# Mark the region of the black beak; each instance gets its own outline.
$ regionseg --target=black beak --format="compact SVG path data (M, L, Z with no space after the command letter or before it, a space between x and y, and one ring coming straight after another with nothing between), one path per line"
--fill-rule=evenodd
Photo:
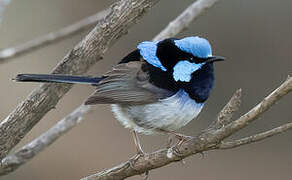
M206 63L211 62L219 61L223 61L226 59L224 57L220 56L214 56L210 57L205 61Z

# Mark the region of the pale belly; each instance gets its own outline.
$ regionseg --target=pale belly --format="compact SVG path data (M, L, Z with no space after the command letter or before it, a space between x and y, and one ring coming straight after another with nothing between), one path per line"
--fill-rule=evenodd
M170 97L159 101L160 102L150 104L142 105L131 106L125 105L120 105L116 104L112 105L112 110L116 117L119 122L127 128L134 130L140 133L147 134L153 134L161 132L161 130L174 131L184 126L196 117L200 112L203 106L203 103L197 103L192 99L188 95L185 91L181 90L177 92L177 93Z

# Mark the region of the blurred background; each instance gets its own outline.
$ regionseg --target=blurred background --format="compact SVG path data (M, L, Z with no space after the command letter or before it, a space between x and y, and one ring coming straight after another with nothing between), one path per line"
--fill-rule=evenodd
M242 106L237 116L247 111L286 79L287 75L292 73L291 33L292 1L286 0L277 1L265 0L222 0L202 15L185 31L177 37L196 35L206 37L211 42L214 54L224 56L228 59L224 62L216 64L216 85L200 117L181 130L183 134L194 135L209 125L237 88L243 88ZM84 121L32 160L13 173L1 178L6 180L27 179L40 179L44 180L59 179L66 180L77 179L116 165L134 156L135 150L130 131L125 129L116 121L107 105L96 105L93 112L84 116ZM183 179L216 180L234 179L238 180L255 179L273 180L278 179L292 179L292 131L281 135L273 137L261 142L230 150L206 152L203 159L199 154L186 159L186 164L176 163L167 166L150 172L150 179ZM12 0L5 12L3 20L0 26L0 48L10 47L63 27L104 9L115 1L109 0L52 0L48 1L32 0L20 1ZM20 57L14 59L7 63L0 65L0 80L1 84L0 103L0 119L4 119L38 84L30 83L16 83L10 80L18 73L48 73L62 58L71 48L85 36L87 31L62 41ZM194 1L161 0L149 13L111 48L106 54L104 60L95 65L88 74L93 75L100 75L129 52L135 48L138 42L151 39L164 28L167 24ZM31 131L16 148L20 147L34 139L78 106L93 92L94 88L88 86L76 85L58 104L56 108L47 114ZM291 93L282 100L257 121L231 138L249 135L272 128L292 120L292 98ZM167 136L142 136L142 144L146 152L151 152L166 146ZM128 179L143 179L139 175Z

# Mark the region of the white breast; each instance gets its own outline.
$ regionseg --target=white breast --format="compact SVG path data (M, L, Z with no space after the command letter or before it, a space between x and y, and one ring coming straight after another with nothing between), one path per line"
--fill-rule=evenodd
M140 133L149 134L157 133L161 129L165 130L172 131L176 130L184 126L197 116L200 112L203 106L203 103L197 103L192 99L189 96L185 91L181 90L177 92L177 93L170 97L151 104L131 106L123 105L112 105L112 110L119 121L126 127L134 130Z

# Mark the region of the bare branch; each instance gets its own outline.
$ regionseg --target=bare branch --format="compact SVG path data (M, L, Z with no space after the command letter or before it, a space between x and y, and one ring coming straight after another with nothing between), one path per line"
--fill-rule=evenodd
M229 101L220 112L218 115L217 120L218 121L214 121L209 127L210 128L220 129L222 127L228 124L232 121L232 117L234 113L234 112L238 111L239 108L241 103L241 94L242 90L240 89L238 89L233 95Z
M158 41L167 38L172 37L176 35L182 31L189 26L191 22L195 20L200 15L208 8L212 7L218 0L197 0L181 13L177 18L170 22L166 28L160 33L155 37L154 36L154 41Z
M36 38L22 44L12 47L0 50L0 63L3 63L8 62L9 59L12 58L19 56L40 48L59 41L85 30L102 20L105 16L109 14L110 10L111 9L108 9L101 12L99 12L94 15L85 18L75 23L61 29Z
M229 149L238 147L244 145L249 144L260 141L265 139L285 132L292 129L292 123L287 123L276 128L260 133L247 137L240 139L232 141L224 142L224 141L219 144L218 144L217 148L220 149Z
M106 50L120 37L126 33L130 26L134 24L143 14L155 4L159 0L120 0L112 5L110 9L110 13L79 43L74 47L54 69L51 73L66 74L83 74L94 64L101 59ZM20 104L18 106L9 116L0 123L0 158L3 159L8 153L31 129L47 112L54 108L58 101L62 98L64 94L68 92L72 86L71 85L57 84L43 84L32 92L27 99Z
M274 91L267 97L258 105L237 120L222 128L217 130L209 129L203 130L201 134L182 144L179 148L179 156L173 152L172 148L168 149L162 149L158 151L148 154L143 157L139 158L132 168L129 163L130 162L125 162L119 165L112 168L90 176L84 178L81 180L109 180L107 179L116 180L125 179L125 178L136 175L141 174L156 168L162 167L173 162L179 161L189 156L209 150L217 149L218 144L222 143L222 140L233 134L245 126L239 126L239 128L233 129L230 133L230 128L225 128L234 123L238 124L237 123L243 119L247 120L251 122L250 117L253 120L264 112L276 102L278 101L292 90L292 79L290 76L283 84Z
M218 130L217 134L219 139L222 139L227 137L239 130L247 126L247 125L255 120L266 111L280 99L287 94L292 91L292 77L289 76L285 82L279 87L273 91L270 95L264 98L265 99L248 112L242 116L238 119L225 126Z
M71 113L57 123L46 132L41 135L31 142L27 144L20 149L13 153L5 157L1 162L0 172L0 176L6 174L15 170L21 165L25 163L34 157L40 152L52 143L62 135L69 131L71 129L78 124L82 120L82 116L90 110L90 106L81 105Z

